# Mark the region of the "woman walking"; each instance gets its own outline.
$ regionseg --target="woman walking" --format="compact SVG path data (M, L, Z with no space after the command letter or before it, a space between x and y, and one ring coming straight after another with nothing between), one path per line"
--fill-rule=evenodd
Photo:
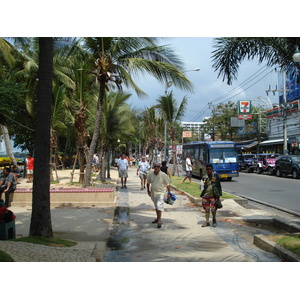
M217 227L216 216L216 201L221 195L222 197L222 190L219 175L213 172L213 168L212 164L207 164L206 167L207 175L203 176L202 180L204 184L204 188L200 196L201 198L202 196L202 207L204 208L205 212L205 216L206 222L201 226L204 227L210 226L209 220L210 218L210 212L212 213L213 223L213 227Z

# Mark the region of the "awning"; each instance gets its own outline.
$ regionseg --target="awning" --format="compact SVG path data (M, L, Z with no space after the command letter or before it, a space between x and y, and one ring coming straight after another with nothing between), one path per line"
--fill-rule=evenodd
M260 143L260 145L276 144L281 144L283 143L283 139L278 139L274 140L267 140Z
M260 142L257 141L255 141L243 147L246 148L251 148L255 146Z

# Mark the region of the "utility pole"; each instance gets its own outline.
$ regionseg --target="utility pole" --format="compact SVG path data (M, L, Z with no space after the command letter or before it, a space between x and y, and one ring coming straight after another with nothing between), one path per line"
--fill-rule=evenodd
M283 92L283 103L279 105L282 110L283 122L283 154L288 154L287 139L288 141L287 130L287 110L289 110L291 106L290 103L287 103L286 96L286 92L292 90L286 89L286 71L284 68L282 71L283 89L277 89L277 85L275 90L271 90L269 87L269 90L266 90L268 96L268 92L273 92L274 95L276 91L281 92Z

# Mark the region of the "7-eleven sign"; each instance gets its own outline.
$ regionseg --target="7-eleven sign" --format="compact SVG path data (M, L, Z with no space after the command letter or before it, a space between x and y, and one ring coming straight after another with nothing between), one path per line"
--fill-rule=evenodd
M238 114L251 114L252 112L252 107L251 102L250 100L247 100L243 101L238 101Z

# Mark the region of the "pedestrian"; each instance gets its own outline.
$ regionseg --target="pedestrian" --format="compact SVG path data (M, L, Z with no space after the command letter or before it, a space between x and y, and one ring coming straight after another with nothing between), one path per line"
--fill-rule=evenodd
M138 163L138 165L136 173L140 178L141 182L141 189L142 191L145 187L146 189L146 184L148 176L149 169L151 168L148 161L147 162L145 156L142 156L142 160Z
M26 155L27 159L27 179L29 179L25 182L30 183L33 181L34 162L34 158L30 155L32 154L28 154Z
M20 171L18 167L14 165L13 168L12 173L14 174L16 182L16 184L20 184L20 181L19 183L18 179L20 176Z
M15 191L16 187L16 182L14 174L12 173L10 168L7 167L3 169L3 173L4 177L0 182L0 200L3 193L4 191L5 195L5 206L8 207L10 206L9 201L9 195Z
M202 207L204 208L205 212L205 218L206 220L204 224L202 224L202 227L205 227L210 226L209 220L210 218L210 211L212 214L213 223L213 227L217 227L216 216L216 210L217 212L216 204L216 200L220 198L221 195L222 197L222 190L221 186L220 179L217 173L213 172L213 168L212 164L207 164L206 166L206 170L207 174L205 174L202 178L204 185L202 192L200 196L201 198L202 196Z
M169 170L167 165L167 161L163 161L162 163L161 170L163 172L167 175L168 175L169 178L171 178L171 174Z
M190 158L190 154L187 154L186 163L186 176L183 180L182 182L183 184L188 177L190 182L191 184L192 170L192 169L196 169L195 168L192 164Z
M168 192L168 197L170 194L170 188L169 179L167 175L160 170L161 166L160 163L154 163L154 172L151 172L148 177L147 182L147 192L154 204L156 212L156 219L151 223L157 223L157 228L161 228L162 224L161 220L162 214L163 209L164 211L164 200L166 192L166 188Z
M98 165L99 167L99 158L97 154L98 153L94 153L92 163L92 168L94 173L97 173L99 170Z
M128 161L125 157L125 154L122 154L120 159L118 160L117 165L119 176L121 179L121 189L125 188L126 189L127 189L126 182L127 184L128 170Z

